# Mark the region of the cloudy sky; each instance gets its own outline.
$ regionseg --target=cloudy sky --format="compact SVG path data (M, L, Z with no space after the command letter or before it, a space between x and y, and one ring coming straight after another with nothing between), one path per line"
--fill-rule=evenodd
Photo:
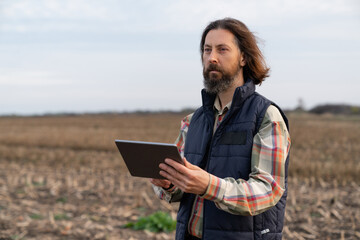
M65 112L125 111L140 110L178 110L201 105L200 92L202 85L202 70L198 46L202 30L212 20L229 16L243 21L260 39L260 46L271 69L271 76L256 90L285 108L295 108L301 98L307 108L326 103L343 103L360 105L360 79L358 71L360 60L360 1L356 0L263 0L255 1L233 0L172 0L136 0L0 0L0 114L35 114Z

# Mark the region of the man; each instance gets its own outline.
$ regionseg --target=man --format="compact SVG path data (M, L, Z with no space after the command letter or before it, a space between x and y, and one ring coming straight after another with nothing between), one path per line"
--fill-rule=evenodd
M211 23L204 30L200 45L205 89L202 92L203 105L183 120L177 144L184 157L184 166L170 159L166 159L164 164L160 164L160 174L167 179L150 179L155 191L160 198L170 202L181 201L177 218L176 239L281 239L287 191L287 174L290 139L286 117L277 105L255 92L255 85L259 85L268 75L269 70L257 45L255 37L242 22L228 17Z

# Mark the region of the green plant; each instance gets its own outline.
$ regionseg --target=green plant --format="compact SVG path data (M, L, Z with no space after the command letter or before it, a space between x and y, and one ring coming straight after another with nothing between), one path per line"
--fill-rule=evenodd
M43 182L33 181L32 184L34 187L38 187L45 186L45 182Z
M58 214L54 215L54 219L57 221L62 220L69 220L70 218L67 214L63 213Z
M65 197L60 197L56 199L56 202L61 203L66 203L67 202L67 198Z
M130 222L124 225L125 228L131 228L135 230L147 230L153 232L170 232L175 230L176 228L176 223L168 213L160 211L157 212L152 214L146 217L140 217L137 222Z
M16 190L16 194L25 194L26 193L24 189L23 188L19 188Z
M43 216L39 214L34 213L29 215L30 218L35 220L39 220L43 219Z

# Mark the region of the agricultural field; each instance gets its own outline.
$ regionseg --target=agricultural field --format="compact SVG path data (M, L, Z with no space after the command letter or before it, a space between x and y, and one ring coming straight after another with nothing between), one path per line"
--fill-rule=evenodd
M114 144L114 139L123 139L173 143L177 136L183 114L152 114L131 114L25 117L0 117L0 239L140 239L174 239L174 233L142 231L137 231L122 227L127 223L136 221L140 217L160 211L168 212L175 220L178 204L169 204L157 199L148 180L130 176ZM360 239L360 117L351 116L315 115L289 113L290 129L292 141L288 199L285 220L284 239Z

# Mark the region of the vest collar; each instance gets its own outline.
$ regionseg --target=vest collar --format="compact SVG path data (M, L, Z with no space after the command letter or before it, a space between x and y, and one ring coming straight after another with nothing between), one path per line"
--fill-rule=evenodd
M248 79L243 85L235 89L234 96L233 94L232 104L231 108L236 108L240 107L245 99L252 95L255 91L255 85L251 79ZM216 94L212 94L208 93L205 89L202 89L202 97L203 107L205 111L213 111L213 108L214 102L216 98Z

